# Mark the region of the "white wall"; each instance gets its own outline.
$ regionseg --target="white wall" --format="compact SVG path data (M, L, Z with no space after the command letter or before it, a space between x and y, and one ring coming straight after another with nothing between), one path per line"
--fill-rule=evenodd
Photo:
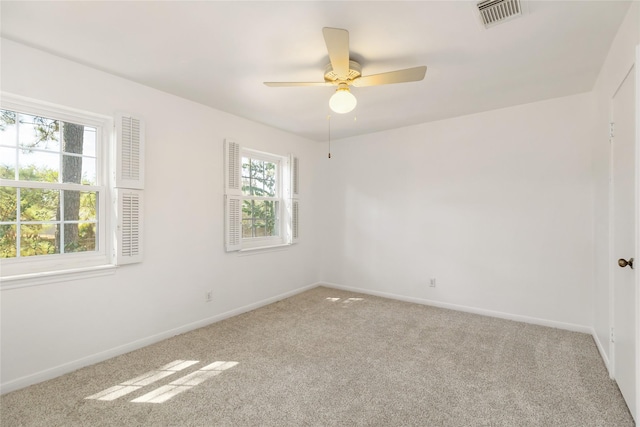
M1 90L105 115L121 110L142 115L147 122L146 262L121 268L112 276L1 291L1 383L5 392L151 342L296 291L319 281L372 293L585 331L594 326L606 360L609 323L608 187L609 159L607 130L610 97L633 61L633 49L640 39L640 5L634 1L605 62L594 92L347 139L332 143L332 160L327 160L325 146L191 102L2 39ZM264 151L299 153L302 169L302 244L283 250L245 257L222 252L222 141L226 136ZM214 302L204 304L204 292L214 291ZM438 280L435 289L427 286L431 276ZM198 233L187 229L197 223Z
M595 126L595 135L593 147L594 203L595 220L594 225L595 254L594 273L594 328L606 362L610 355L609 333L611 325L609 275L612 262L609 253L609 187L610 165L609 124L611 114L611 101L615 92L635 62L635 49L640 41L640 4L634 1L613 42L594 88L594 95L597 101L597 112Z
M325 195L327 211L324 229L325 243L323 279L332 284L408 299L587 331L592 323L593 285L593 211L591 165L592 124L595 110L591 93L573 96L430 123L337 141L332 144L332 159L323 162L329 186ZM428 286L432 276L438 281L435 289Z
M320 277L316 261L319 244L313 226L317 209L312 195L318 184L316 167L321 147L316 143L130 82L6 40L2 40L1 90L78 109L112 116L118 109L142 116L146 120L145 263L118 268L114 275L1 291L1 368L3 391L22 386L161 338L167 335L209 322L227 313L261 303L316 283ZM228 137L255 149L284 154L297 152L301 163L301 243L283 250L246 256L223 252L222 169L223 140ZM214 301L205 304L205 292L213 289Z

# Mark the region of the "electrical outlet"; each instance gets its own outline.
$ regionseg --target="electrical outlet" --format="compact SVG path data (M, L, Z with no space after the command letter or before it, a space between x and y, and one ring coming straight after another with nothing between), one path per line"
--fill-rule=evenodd
M213 298L213 291L207 291L205 297L205 302L211 302Z
M436 278L431 278L429 282L429 287L436 287Z

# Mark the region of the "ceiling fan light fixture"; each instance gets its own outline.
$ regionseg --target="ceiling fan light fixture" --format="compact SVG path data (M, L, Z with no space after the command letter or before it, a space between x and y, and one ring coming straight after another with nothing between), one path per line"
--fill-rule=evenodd
M335 93L331 97L329 101L329 105L332 111L339 114L343 114L347 113L351 111L355 108L357 104L357 100L353 94L351 94L347 84L341 83Z

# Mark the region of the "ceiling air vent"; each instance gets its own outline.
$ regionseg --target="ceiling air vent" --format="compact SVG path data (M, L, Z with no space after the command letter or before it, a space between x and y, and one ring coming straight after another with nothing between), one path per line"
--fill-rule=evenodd
M485 0L476 4L479 11L482 22L486 28L488 28L518 16L522 14L522 8L520 0Z

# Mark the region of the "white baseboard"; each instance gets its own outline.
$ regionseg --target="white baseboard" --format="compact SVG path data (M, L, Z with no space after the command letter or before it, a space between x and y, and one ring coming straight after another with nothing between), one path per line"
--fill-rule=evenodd
M612 373L610 362L604 347L599 338L594 328L591 329L591 334L593 338L600 355L605 365L611 379L612 378L613 380L613 371Z
M589 326L575 324L555 321L508 313L466 306L436 301L432 300L389 293L360 288L351 287L327 282L317 284L321 286L365 294L425 305L488 316L532 324L577 332L586 333L592 335L594 330Z
M345 286L327 282L317 282L312 284L210 317L150 336L48 369L0 384L0 389L2 394L23 388L76 370L155 343L179 334L185 333L270 304L320 286L371 295L403 301L510 320L584 333L592 335L601 356L610 373L609 361L602 345L592 327L519 315L442 302L420 298L412 297L360 288Z
M47 369L0 384L1 394L7 393L16 390L69 373L76 370L143 347L156 343L165 339L197 329L220 321L270 304L317 287L319 283L309 285L244 306L210 317L194 322L116 347Z
M501 312L442 302L372 290L341 285L328 282L323 282L316 285L332 288L388 298L402 301L415 303L482 315L555 328L588 334L592 336L599 353L611 378L613 379L612 367L604 347L593 327L569 323L531 317Z

